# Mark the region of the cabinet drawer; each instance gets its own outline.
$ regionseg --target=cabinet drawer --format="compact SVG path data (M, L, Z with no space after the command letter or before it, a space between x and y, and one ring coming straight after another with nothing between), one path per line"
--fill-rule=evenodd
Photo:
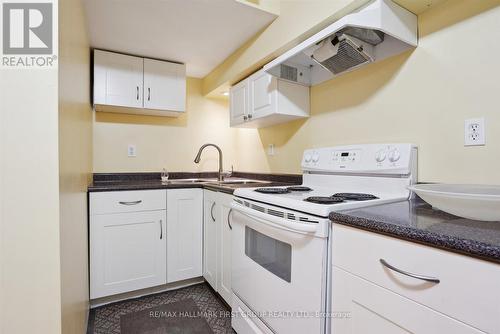
M127 191L105 192L90 193L90 215L101 214L130 212L159 210L166 210L166 190L141 190L139 191Z
M333 264L351 273L449 316L486 332L498 332L500 325L500 290L497 285L500 280L500 265L495 264L421 245L356 229L334 224L332 237L333 253ZM438 284L421 280L404 275L389 269L380 262L381 258L389 264L401 270L416 274L433 277L441 280Z

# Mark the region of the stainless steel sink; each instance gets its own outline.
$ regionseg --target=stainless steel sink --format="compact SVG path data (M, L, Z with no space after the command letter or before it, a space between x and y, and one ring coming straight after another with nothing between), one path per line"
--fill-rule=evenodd
M224 185L228 186L237 185L241 185L254 184L256 185L269 183L269 181L256 180L246 179L227 179L223 181L208 182L211 184Z
M190 179L174 179L168 180L168 183L176 184L177 183L200 183L215 182L218 180L216 179L206 179L192 178Z
M204 183L221 186L226 186L247 185L254 184L256 185L269 183L269 181L256 180L248 179L232 179L230 178L223 181L219 181L215 178L192 178L188 179L172 179L165 183L175 184L198 183Z

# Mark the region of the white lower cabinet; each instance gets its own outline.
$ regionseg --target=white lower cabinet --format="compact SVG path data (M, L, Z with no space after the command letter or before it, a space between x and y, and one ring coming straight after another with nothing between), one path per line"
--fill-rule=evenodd
M405 241L335 224L333 224L332 239L332 312L336 315L332 318L331 334L391 333L413 333L432 334L451 333L458 334L493 333L500 332L500 291L497 286L500 281L500 266L495 264ZM421 278L440 280L432 282Z
M203 217L203 189L168 189L167 195L167 283L202 276L202 249Z
M217 224L218 209L217 202L217 192L204 190L204 220L203 231L204 229L203 238L203 275L207 282L217 291Z
M166 283L166 216L164 191L138 191L95 193L90 194L90 298L93 299L144 288L160 285ZM129 210L136 205L140 209L154 207L156 210L134 212ZM163 201L163 205L159 207L155 204ZM97 213L102 211L112 213ZM119 210L124 210L124 212L115 212Z
M232 195L208 190L204 190L204 263L203 276L207 281L221 296L227 303L231 305L232 296L231 283L231 229L229 217Z
M465 334L484 333L472 327L415 302L398 294L349 273L334 266L333 273L334 280L333 290L334 312L350 312L350 319L336 318L332 330L332 334L376 333L393 334L413 333L432 334L452 333L457 334Z
M232 228L230 224L230 215L232 196L222 193L218 193L218 201L220 213L220 220L218 236L219 236L218 249L219 249L218 254L219 264L218 271L219 273L217 283L219 293L230 306L232 298L231 281L231 238L232 234L231 232Z

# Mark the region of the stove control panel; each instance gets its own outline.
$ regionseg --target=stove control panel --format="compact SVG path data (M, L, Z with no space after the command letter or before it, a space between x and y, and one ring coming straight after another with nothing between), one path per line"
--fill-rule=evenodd
M407 175L416 171L417 150L416 145L395 143L397 144L376 144L356 145L322 148L305 150L302 161L302 167L304 171L316 172L355 173L382 174L394 174Z

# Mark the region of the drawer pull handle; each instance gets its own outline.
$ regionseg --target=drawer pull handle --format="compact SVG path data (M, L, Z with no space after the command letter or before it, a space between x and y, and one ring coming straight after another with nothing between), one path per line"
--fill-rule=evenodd
M411 273L397 268L393 266L388 263L383 259L379 259L380 263L385 267L391 270L399 273L403 275L407 276L421 280L437 284L441 282L438 278Z
M136 205L142 203L142 200L138 200L136 201L120 201L119 204L126 205Z
M213 211L213 210L216 203L214 201L213 203L210 210L211 218L213 221L214 223L216 220L214 216Z
M162 220L159 221L160 225L160 240L162 239L163 235L163 233Z
M230 229L231 230L232 230L232 226L230 221L230 217L233 209L231 208L228 213L227 219L227 223Z

